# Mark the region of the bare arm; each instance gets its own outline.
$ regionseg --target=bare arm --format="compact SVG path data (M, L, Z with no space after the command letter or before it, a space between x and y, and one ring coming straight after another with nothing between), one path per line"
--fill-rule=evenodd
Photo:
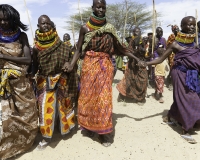
M175 42L173 42L162 55L163 56L161 56L154 60L149 62L146 62L147 65L153 65L158 64L162 62L171 54L173 50L177 45Z
M33 76L37 73L38 69L38 63L37 58L38 52L37 48L33 47L33 67L32 74Z
M31 63L31 57L29 45L28 40L26 33L22 32L19 38L20 41L22 45L22 52L24 53L24 57L14 57L6 55L0 54L0 58L5 60L15 62L13 63L28 65Z
M124 52L124 55L129 56L127 57L137 60L135 61L140 61L137 57L132 54L134 53L128 52Z
M128 58L135 59L136 61L140 61L139 60L136 56L134 56L135 51L132 49L133 50L129 49L125 52L124 53L124 48L119 46L121 45L119 44L115 44L115 46L120 53L125 54L123 55L130 57ZM132 44L133 42L134 41L130 41L129 44L129 46L134 44Z
M82 26L79 33L79 37L76 50L75 50L73 58L70 64L68 63L70 62L66 62L64 66L63 65L63 70L69 72L71 71L76 63L82 52L82 45L84 40L84 36L87 32L87 29L85 25L83 26Z
M167 47L166 39L164 37L164 42L165 50Z
M86 27L82 26L79 33L79 37L76 50L75 50L73 58L71 62L71 65L74 66L81 54L82 50L82 46L84 38L84 36L86 32L85 33L85 28Z

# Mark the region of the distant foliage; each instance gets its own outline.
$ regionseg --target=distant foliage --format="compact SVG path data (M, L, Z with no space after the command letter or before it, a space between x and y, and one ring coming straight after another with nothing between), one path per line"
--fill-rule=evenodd
M144 31L152 28L152 11L149 11L145 3L142 4L140 3L128 0L121 1L123 2L112 4L107 4L107 11L106 13L107 21L113 25L114 25L118 32L121 37L123 36L124 25L125 25L126 12L128 12L127 16L127 20L125 32L125 37L130 36L132 32L132 29L137 26L140 27L142 32L146 32ZM84 25L88 20L90 16L92 11L91 7L89 8L85 8L81 13L83 22L81 20L80 14L77 13L76 15L71 15L69 21L66 21L67 25L65 28L69 29L67 30L72 30L72 24L74 24L74 33L78 33L82 24L83 23ZM157 17L159 16L158 14Z

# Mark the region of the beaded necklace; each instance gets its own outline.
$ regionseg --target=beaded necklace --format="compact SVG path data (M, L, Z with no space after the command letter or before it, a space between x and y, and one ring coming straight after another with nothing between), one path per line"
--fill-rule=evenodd
M14 31L10 30L6 31L1 28L0 29L0 42L9 43L11 43L17 40L19 37L21 33L21 32L20 28L18 28L15 30Z
M175 40L182 43L188 44L193 43L196 36L196 34L188 34L180 32L178 32L176 37Z
M68 41L64 42L66 44L70 47L72 47L72 45L69 39Z
M57 32L52 29L48 32L42 33L38 30L36 30L36 34L35 32L36 38L35 45L39 50L43 50L48 48L52 46L56 43L58 39L58 35Z
M92 13L90 18L88 22L87 21L86 25L90 30L91 31L96 30L100 28L106 24L106 17L101 18L94 15L94 13Z
M140 39L139 44L142 44L142 37L140 35ZM133 35L132 38L133 40L137 38L138 37Z
M175 39L180 46L188 48L186 47L194 47L194 41L196 34L188 34L180 32L178 32L176 38Z

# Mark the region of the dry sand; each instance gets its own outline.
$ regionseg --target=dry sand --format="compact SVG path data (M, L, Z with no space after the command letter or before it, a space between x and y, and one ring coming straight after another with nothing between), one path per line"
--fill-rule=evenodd
M180 137L181 128L176 126L170 126L162 123L162 116L166 114L172 103L172 91L169 91L166 87L164 90L164 98L165 102L161 104L153 99L152 97L146 98L146 104L143 106L139 106L134 103L117 102L118 92L116 88L116 84L123 76L122 72L118 71L115 77L115 86L113 86L113 119L115 130L113 134L114 138L114 143L108 148L103 147L98 140L96 135L93 139L83 136L78 128L63 139L57 131L54 135L52 143L44 151L38 151L36 147L41 137L39 133L38 136L31 150L12 159L23 160L42 160L46 159L53 160L130 160L137 160L135 159L144 160L200 160L200 140L199 131L191 132L198 143L196 144L190 144ZM154 89L148 89L148 95L154 92Z

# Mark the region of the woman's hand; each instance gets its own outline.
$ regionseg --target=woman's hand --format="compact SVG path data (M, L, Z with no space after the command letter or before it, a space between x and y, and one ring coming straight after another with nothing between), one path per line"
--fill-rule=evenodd
M147 65L145 61L138 61L137 65L140 67L145 68Z
M73 66L68 62L66 62L63 67L62 70L65 72L71 72L73 70Z

